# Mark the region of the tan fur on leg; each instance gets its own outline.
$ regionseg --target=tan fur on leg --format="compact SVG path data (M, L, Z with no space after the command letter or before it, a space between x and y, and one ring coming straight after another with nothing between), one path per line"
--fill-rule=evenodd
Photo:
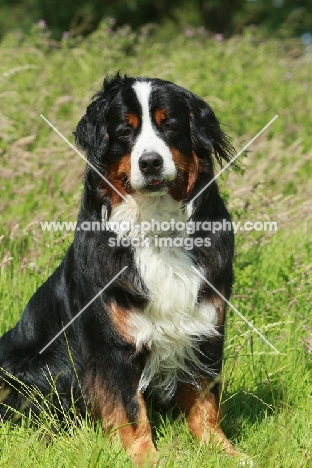
M233 446L227 439L219 425L220 420L219 413L219 403L217 398L211 390L213 382L202 379L200 392L193 386L183 383L179 384L177 393L175 399L175 403L179 408L185 412L189 428L192 435L208 444L213 441L217 444L222 446L225 451L230 455L237 455L238 453Z

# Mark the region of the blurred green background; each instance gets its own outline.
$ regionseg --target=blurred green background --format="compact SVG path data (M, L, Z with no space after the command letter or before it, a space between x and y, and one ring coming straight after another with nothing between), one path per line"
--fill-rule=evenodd
M277 34L283 36L303 34L312 31L312 0L164 0L0 0L0 36L5 35L8 31L15 30L24 31L41 20L41 25L45 22L52 33L54 39L59 39L70 31L71 35L81 34L86 35L93 31L104 17L112 17L112 27L128 24L135 29L147 23L166 24L179 29L189 26L197 27L202 26L214 33L222 34L226 37L242 32L245 26L255 25L263 27L267 34Z

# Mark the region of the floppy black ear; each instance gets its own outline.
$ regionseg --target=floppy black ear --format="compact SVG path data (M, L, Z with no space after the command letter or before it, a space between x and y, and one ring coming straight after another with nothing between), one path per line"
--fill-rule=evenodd
M197 96L189 92L188 92L187 98L190 111L190 128L192 145L195 152L198 156L204 157L207 151L215 156L218 163L222 166L222 160L228 162L235 156L235 150L231 142L231 139L223 132L217 119L211 107L204 101Z
M93 100L87 108L86 113L80 120L74 133L76 143L86 154L89 160L98 170L103 169L103 157L107 150L109 143L109 137L107 133L107 122L108 112L112 101L126 77L122 77L118 74L113 77L105 77L103 84L103 89L93 96Z
M107 120L106 115L108 106L104 96L102 99L98 98L88 106L86 113L81 119L78 124L75 132L74 132L76 144L85 152L90 162L100 171L101 165L101 160L107 149L109 141L107 133Z

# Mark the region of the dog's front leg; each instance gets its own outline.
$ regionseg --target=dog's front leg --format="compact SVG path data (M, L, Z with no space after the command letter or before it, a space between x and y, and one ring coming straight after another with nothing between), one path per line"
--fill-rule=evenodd
M185 383L179 383L174 402L185 414L190 431L197 439L202 440L206 443L215 443L220 446L230 455L238 455L237 451L225 436L220 426L219 398L218 383L214 385L214 382L202 378L200 384L200 389Z
M118 435L128 454L137 465L141 466L147 464L152 467L157 461L157 453L152 440L152 436L151 427L148 419L145 400L141 392L137 389L138 385L133 379L132 368L128 369L127 375L123 370L119 368L118 379L113 378L117 376L118 368L108 370L103 378L99 372L91 372L87 375L86 382L86 388L90 403L92 412L95 417L102 420L103 430L114 438Z
M147 464L150 466L157 462L157 453L152 440L152 436L151 427L148 419L145 402L142 394L138 391L135 397L136 417L133 421L127 413L127 405L124 406L121 402L114 408L113 413L107 414L106 409L102 408L102 416L101 414L103 428L105 432L112 431L119 435L123 445L125 448L128 454L137 465L141 466Z

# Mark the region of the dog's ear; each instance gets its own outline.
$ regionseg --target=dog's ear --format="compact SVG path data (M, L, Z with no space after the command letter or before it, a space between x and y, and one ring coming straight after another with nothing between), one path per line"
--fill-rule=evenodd
M106 152L109 142L109 138L107 132L107 115L110 103L110 96L106 94L104 89L96 94L93 101L87 108L86 113L79 122L74 133L76 143L86 154L90 162L99 170L100 170L103 163L102 160L103 156Z
M100 169L100 161L101 157L107 150L109 140L107 135L105 113L106 101L97 99L88 106L86 113L80 120L74 133L77 146L81 148L86 154L89 161L99 169Z
M110 107L113 100L124 81L126 77L122 77L118 74L113 77L106 77L103 83L103 87L93 98L93 100L87 108L86 113L79 122L74 133L76 143L86 154L90 162L99 170L103 168L103 157L105 154L109 145L109 137L107 131L107 120Z
M204 158L206 154L214 155L218 163L222 166L222 160L228 162L235 156L235 150L231 142L231 139L223 132L217 119L211 107L207 103L197 96L186 90L186 96L190 114L190 134L194 152L200 157Z

